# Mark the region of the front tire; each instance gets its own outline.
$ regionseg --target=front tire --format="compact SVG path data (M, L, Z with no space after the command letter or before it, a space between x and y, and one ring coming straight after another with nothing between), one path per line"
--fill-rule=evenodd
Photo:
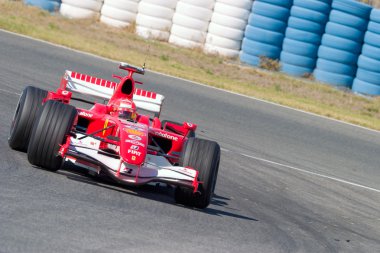
M26 152L30 138L30 135L37 113L42 106L43 99L47 96L48 92L45 90L30 86L27 86L23 91L20 98L11 124L9 136L8 141L9 146L14 149Z
M200 194L194 194L192 190L187 188L177 187L175 191L175 201L180 204L193 207L202 208L206 208L210 203L215 188L219 166L220 158L220 147L216 142L197 138L189 138L181 159L180 165L184 167L190 167L199 171L198 180L200 182L198 190Z
M60 145L64 144L77 116L77 110L73 106L50 100L44 104L40 111L39 116L34 123L28 148L28 159L31 164L41 167L51 171L56 171L62 166L62 157L58 155Z

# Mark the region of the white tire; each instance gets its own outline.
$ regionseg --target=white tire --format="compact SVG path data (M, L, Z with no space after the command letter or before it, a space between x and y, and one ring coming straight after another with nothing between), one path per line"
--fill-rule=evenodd
M197 30L180 26L173 24L173 25L171 29L171 34L173 34L177 36L178 37L188 40L199 43L204 43L207 34L208 33Z
M169 32L172 24L172 21L170 20L159 18L149 16L142 14L138 13L140 14L137 14L136 21L137 26L142 26L146 28L149 28L162 31Z
M106 5L114 7L119 9L124 10L131 12L137 13L138 7L138 0L137 1L131 0L105 0L104 3L104 5Z
M204 21L197 19L189 17L179 13L175 13L172 20L173 24L175 24L181 26L190 28L201 31L207 31L209 23L208 21Z
M140 36L141 37L148 39L155 39L163 41L168 41L170 34L169 32L158 30L147 28L141 26L137 26L136 29L136 34Z
M91 10L82 8L76 7L62 3L60 9L60 14L66 17L76 19L82 19L91 18L99 14L98 13Z
M166 19L171 20L173 16L174 12L174 10L166 7L162 7L158 5L144 2L145 1L141 1L138 7L138 11L139 15L140 13L148 16Z
M173 34L171 34L169 38L169 43L179 46L187 48L200 48L204 45L201 43L199 43L185 39L179 37Z
M212 10L214 6L215 1L213 0L180 0L180 2L181 2L193 5L200 7L201 7Z
M242 40L244 35L244 31L226 27L219 25L215 23L210 23L208 30L209 33L216 35L234 40Z
M208 33L206 37L206 44L208 44L219 47L229 49L236 50L240 50L242 41L240 40L233 40L219 36Z
M73 6L73 7L77 7L90 10L97 12L99 12L102 6L103 2L102 0L63 0L62 3Z
M141 0L141 2L149 3L160 6L169 8L174 9L175 9L175 8L177 4L177 0Z
M214 12L211 19L211 22L214 23L227 27L233 28L239 30L244 30L247 24L247 20L244 20L236 18L222 14Z
M104 23L105 24L113 27L120 28L128 27L131 24L127 22L125 22L118 20L102 15L100 18L100 22Z
M252 6L253 1L251 0L217 0L217 2L227 4L225 5L229 5L240 8L247 10L250 10Z
M205 21L209 21L211 18L212 14L212 10L200 7L195 6L187 3L182 2L178 2L176 10L176 13L178 13L197 19Z
M230 58L234 58L238 56L239 56L239 50L235 50L223 48L212 45L206 43L204 46L204 52L208 54L218 55Z
M115 20L116 20L129 23L135 21L136 19L136 15L138 14L124 10L119 9L108 5L104 5L102 8L101 12L102 16L106 16Z
M232 17L238 18L244 20L248 20L249 15L250 13L250 9L245 9L234 7L230 5L225 4L220 2L215 3L214 12Z

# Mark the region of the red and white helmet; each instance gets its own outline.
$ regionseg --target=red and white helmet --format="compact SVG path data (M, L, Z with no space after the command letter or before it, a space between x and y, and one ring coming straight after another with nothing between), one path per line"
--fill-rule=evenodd
M132 101L128 99L120 99L116 101L115 102L113 106L115 112L117 111L119 118L128 119L126 120L131 120L135 121L137 116L136 111L136 107L133 101Z

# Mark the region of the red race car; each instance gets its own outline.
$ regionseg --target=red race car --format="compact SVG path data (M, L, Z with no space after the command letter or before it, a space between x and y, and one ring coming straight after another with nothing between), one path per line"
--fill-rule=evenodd
M67 70L57 91L47 91L31 86L25 88L22 93L12 122L8 141L11 148L27 152L29 163L51 171L58 171L64 162L70 162L89 171L93 174L105 174L117 182L127 185L141 185L153 182L161 182L175 186L175 202L185 205L205 209L211 201L217 179L220 157L220 148L217 142L195 138L196 125L190 122L178 123L170 121L161 121L159 117L164 97L156 93L136 88L135 84L140 82L133 80L133 74L145 74L145 69L121 62L119 68L129 72L125 77L112 76L119 79L118 83ZM109 102L97 103L71 96L76 92L101 98ZM68 103L72 100L78 100L92 105L91 109L76 108ZM151 117L138 113L143 110L155 115Z

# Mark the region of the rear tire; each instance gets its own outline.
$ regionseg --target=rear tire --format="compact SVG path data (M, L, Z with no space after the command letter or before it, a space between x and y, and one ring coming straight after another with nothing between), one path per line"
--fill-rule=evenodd
M23 91L19 100L13 119L8 140L8 143L11 148L22 151L27 151L27 149L34 120L35 120L37 113L42 106L42 100L47 97L48 92L45 90L30 86L27 86Z
M56 171L62 166L62 157L58 155L60 145L64 144L67 136L72 128L77 115L77 110L73 106L54 101L51 100L45 103L41 109L39 115L34 124L28 148L28 159L31 164L42 167L51 171Z
M177 187L175 191L175 201L180 204L193 207L202 208L206 208L210 203L215 188L219 166L220 158L220 147L216 142L197 138L189 138L181 159L180 165L184 167L190 167L199 170L198 180L200 182L198 190L200 194L194 194L192 190L187 188Z

